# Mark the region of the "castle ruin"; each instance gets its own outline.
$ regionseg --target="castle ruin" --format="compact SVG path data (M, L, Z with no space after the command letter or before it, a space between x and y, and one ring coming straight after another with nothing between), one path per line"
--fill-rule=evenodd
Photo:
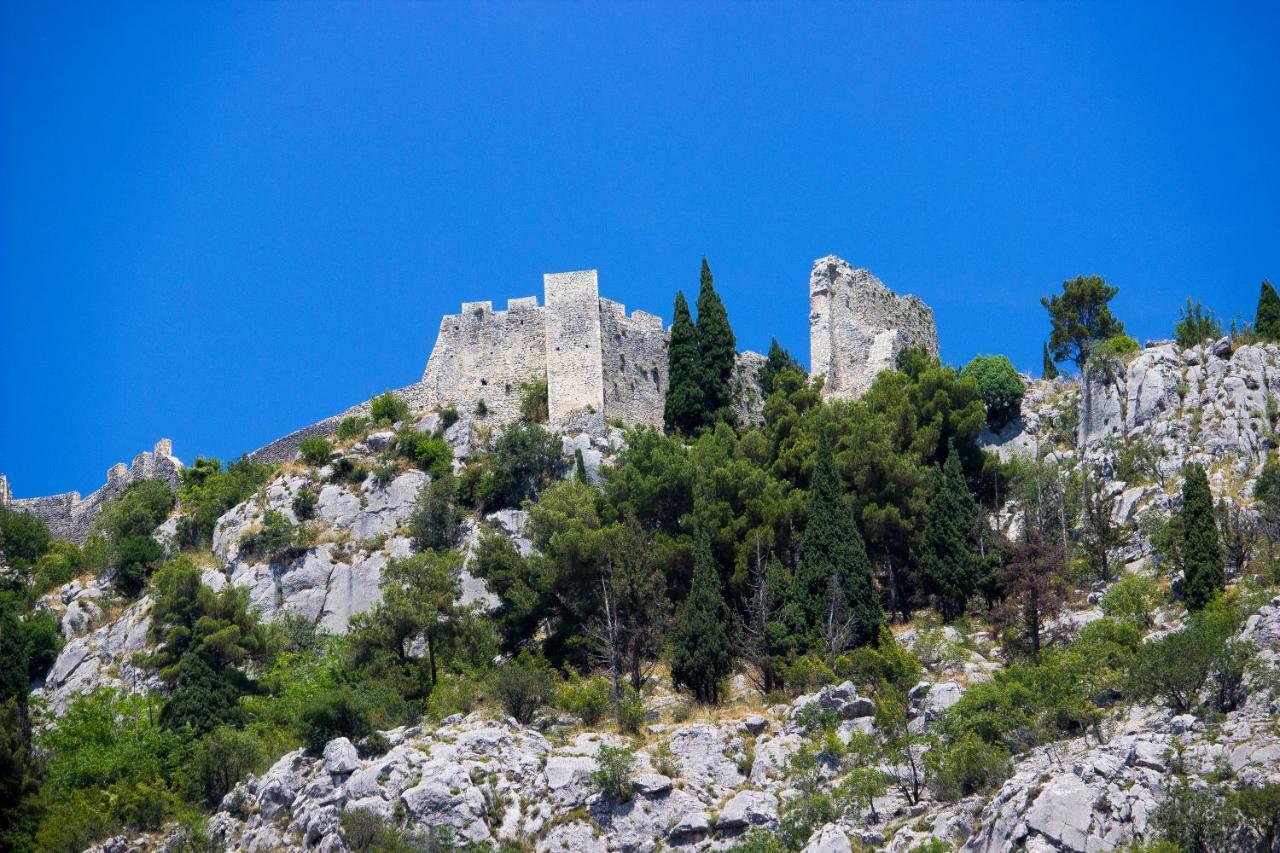
M430 407L456 406L460 411L487 410L486 419L500 424L517 420L524 391L532 382L547 381L548 421L554 429L585 413L629 423L662 427L667 377L667 333L659 316L638 310L627 316L624 305L600 297L596 270L544 275L544 306L538 306L536 296L508 300L506 311L494 311L490 301L463 303L460 314L444 316L421 382L421 398Z
M856 269L833 254L814 261L810 277L810 374L825 376L822 392L824 398L856 398L866 391L881 371L895 368L898 355L910 346L922 346L932 357L939 355L937 333L932 310L920 298L910 295L898 296L866 269Z
M128 467L118 462L107 471L107 482L84 499L75 491L51 496L21 499L14 499L6 477L0 473L0 503L15 511L27 512L44 520L55 537L81 544L87 539L106 503L122 494L128 486L135 482L154 479L164 480L175 491L178 487L183 463L172 454L172 442L166 438L155 443L153 451L139 453Z

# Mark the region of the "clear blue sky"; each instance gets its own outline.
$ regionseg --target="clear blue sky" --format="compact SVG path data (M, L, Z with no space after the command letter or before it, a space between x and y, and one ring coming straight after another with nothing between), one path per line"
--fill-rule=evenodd
M19 497L98 486L108 466L171 436L178 455L232 457L380 391L418 379L442 315L468 300L540 294L542 272L598 267L605 295L668 316L676 288L696 289L700 256L709 256L741 347L764 350L773 335L807 361L807 275L812 259L833 251L935 307L944 357L961 364L977 352L1007 352L1020 368L1037 368L1047 323L1037 299L1077 274L1101 273L1122 289L1115 308L1136 338L1168 335L1183 299L1193 295L1226 317L1252 311L1261 279L1280 279L1280 19L1276 4L680 4L177 3L76 4L6 2L0 8L0 461Z

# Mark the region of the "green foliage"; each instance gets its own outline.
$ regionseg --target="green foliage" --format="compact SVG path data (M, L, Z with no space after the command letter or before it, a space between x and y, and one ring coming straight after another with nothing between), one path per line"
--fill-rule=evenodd
M370 427L371 418L361 415L350 415L345 417L340 421L336 433L337 438L343 442L360 436Z
M442 438L430 433L409 430L401 433L398 440L397 447L400 453L407 458L417 467L427 472L434 478L446 476L452 472L453 455L451 446Z
M697 302L697 318L696 331L702 387L704 392L703 407L705 423L712 424L717 420L728 420L732 410L732 378L737 356L736 343L722 300L714 287L712 274L705 256L702 261L700 290Z
M538 710L553 701L555 686L553 671L544 659L527 651L523 651L516 657L494 670L490 686L492 694L506 713L522 724L530 724Z
M1262 851L1274 850L1275 843L1280 837L1280 783L1272 782L1259 787L1247 787L1231 792L1231 801L1240 815L1242 822L1257 835L1259 840L1258 849Z
M301 547L304 531L297 525L291 523L285 515L277 510L269 509L265 511L263 523L254 531L243 536L240 541L240 553L249 556L257 556L272 561L279 558L291 556L293 551Z
M976 384L986 407L988 421L994 429L999 429L1019 413L1024 391L1023 381L1009 359L1002 355L977 355L961 371L961 378L971 380Z
M531 423L546 423L548 419L548 383L545 377L529 382L521 383L520 388L521 393L520 410L522 418Z
M1046 380L1053 380L1059 378L1060 373L1054 360L1049 350L1048 342L1043 344L1042 361L1042 378Z
M452 548L456 544L463 513L457 505L457 481L450 472L437 477L433 477L420 488L413 511L407 523L415 550L442 549Z
M368 735L373 729L370 702L365 694L349 685L344 684L324 691L303 706L300 715L300 727L305 745L313 754L320 754L328 742L338 737L345 737L354 741Z
M977 557L972 542L977 525L979 509L965 481L960 459L952 444L942 474L942 481L931 502L926 515L917 558L925 591L934 597L937 608L943 619L949 621L963 614L968 600L977 589L978 567Z
M1229 641L1238 626L1240 616L1235 607L1221 599L1215 599L1199 612L1192 615L1184 629L1166 635L1158 640L1143 644L1132 666L1130 677L1130 689L1135 698L1162 697L1179 713L1186 713L1194 707L1200 691L1212 677L1219 682L1221 696L1228 701L1237 689L1240 672L1239 649Z
M1232 848L1236 818L1235 810L1221 791L1215 788L1193 788L1182 781L1172 786L1152 816L1152 822L1165 840L1173 843L1181 853L1216 853Z
M927 754L926 759L933 773L934 786L939 797L944 800L955 800L971 794L988 790L1003 781L1008 774L1010 755L1003 747L988 743L973 732L967 732L956 741L936 747Z
M671 674L676 683L692 691L699 702L718 704L721 697L721 682L730 674L734 658L733 616L722 595L720 573L711 554L709 539L699 535L695 541L695 555L693 581L689 593L677 609L671 640Z
M759 373L759 380L762 392L766 398L772 394L778 385L778 380L781 374L785 372L803 375L803 366L773 337L766 360Z
M440 424L440 433L446 431L460 420L460 414L456 406L451 404L444 407L439 410Z
M631 799L632 793L631 778L635 763L635 750L628 747L618 747L603 743L597 749L595 756L596 768L590 773L590 781L606 799L615 804L625 803Z
M837 594L842 597L849 621L848 644L855 646L871 642L876 638L883 616L862 538L841 498L841 486L835 470L829 443L825 439L819 442L809 495L808 517L793 580L791 601L803 617L808 631L816 631L833 604L830 596Z
M408 403L390 391L388 391L380 395L373 397L370 401L371 419L376 424L391 424L406 420L409 414Z
M1186 469L1183 487L1181 512L1182 532L1181 552L1184 574L1183 597L1189 609L1198 611L1225 587L1225 571L1221 544L1208 479L1202 466L1192 465Z
M569 678L560 684L555 690L555 706L580 718L585 725L594 726L602 720L612 704L611 688L608 680L600 677L585 678L573 673Z
M664 423L668 431L691 436L702 423L705 415L697 332L692 320L687 302L682 291L678 291L675 298L674 315L668 348L668 389L664 405Z
M116 542L113 549L113 560L115 567L114 585L121 594L129 598L136 597L142 590L147 579L158 566L163 558L163 548L149 536L138 535L126 537Z
M245 500L270 478L274 470L272 466L256 463L245 456L223 469L222 463L213 458L197 457L194 465L183 469L178 497L183 516L179 524L178 535L180 545L185 548L195 548L210 541L217 519L226 511Z
M261 749L257 739L249 733L228 726L211 730L195 745L191 760L191 784L197 795L210 806L216 806L224 796L250 772L256 769L262 758Z
M1270 282L1263 280L1255 314L1254 331L1264 341L1280 341L1280 296Z
M1154 622L1154 610L1162 602L1162 596L1156 583L1145 575L1125 574L1109 588L1100 601L1101 609L1105 615L1119 620L1126 621L1143 630L1151 628Z
M306 486L299 489L292 502L292 509L296 517L303 522L313 519L318 501L318 494Z
M1113 363L1124 364L1130 362L1135 355L1140 352L1141 346L1135 339L1125 334L1121 333L1105 339L1097 344L1090 359L1098 364Z
M196 734L202 734L223 726L243 725L244 715L239 703L240 691L237 684L237 672L214 670L207 659L198 654L185 658L177 676L176 683L165 704L160 716L161 725L171 729L188 729Z
M174 494L165 482L157 480L147 480L130 484L120 496L105 507L96 525L96 532L109 543L109 561L115 572L115 586L125 596L134 597L141 591L147 578L158 566L163 557L162 547L151 536L155 528L166 519L174 504Z
M628 684L624 684L621 697L615 705L615 714L617 725L622 732L630 734L638 734L647 717L642 695Z
M49 550L53 540L48 527L43 520L29 513L16 511L5 505L0 505L0 554L4 555L11 569L24 573Z
M478 418L482 419L487 416L489 410L487 404L484 399L479 399L476 403L473 409L473 414Z
M517 423L504 430L495 442L489 457L491 469L487 482L482 484L480 497L485 508L518 507L524 501L533 498L558 477L563 466L561 438L535 424Z
M65 643L58 618L49 610L41 609L27 615L21 620L20 627L22 642L25 648L27 680L32 683L42 679L49 671ZM7 697L0 694L0 701Z
M1055 361L1073 360L1081 370L1092 355L1097 344L1124 332L1123 323L1112 316L1108 303L1118 292L1118 288L1108 285L1101 276L1080 276L1075 279L1063 282L1063 293L1042 298L1041 302L1049 313L1051 322L1051 333L1048 346Z
M1206 308L1188 298L1184 309L1180 309L1180 317L1175 325L1174 334L1180 348L1188 348L1207 340L1215 340L1221 337L1223 333L1220 321Z
M306 438L300 444L298 448L304 462L312 466L320 466L328 463L332 448L330 442L323 436L316 435Z
M886 684L904 693L919 682L924 669L911 652L898 643L887 627L881 626L875 646L864 646L853 650L847 655L836 660L836 673L838 677L851 679L857 684L870 687Z

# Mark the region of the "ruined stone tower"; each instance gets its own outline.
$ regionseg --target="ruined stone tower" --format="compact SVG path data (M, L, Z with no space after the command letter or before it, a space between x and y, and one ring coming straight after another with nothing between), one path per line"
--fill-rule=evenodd
M486 422L505 423L518 419L525 386L545 378L548 388L549 422L554 427L583 416L661 426L667 381L666 334L660 317L638 310L627 316L624 305L600 297L596 270L544 275L544 307L533 296L509 300L505 311L494 311L491 302L463 303L461 314L444 316L422 379L425 404L436 407L452 405L465 412L475 412L483 400Z
M916 296L897 296L866 269L855 269L847 262L832 254L814 261L810 278L810 321L811 373L826 375L822 391L824 398L855 398L868 390L878 372L895 367L898 354L912 345L922 346L935 357L938 353L937 333L932 310Z

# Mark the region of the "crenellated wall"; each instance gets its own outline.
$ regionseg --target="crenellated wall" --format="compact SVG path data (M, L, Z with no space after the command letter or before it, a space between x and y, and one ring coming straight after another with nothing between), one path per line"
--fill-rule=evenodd
M132 483L159 478L177 490L183 463L172 454L172 442L168 439L162 439L156 443L152 452L142 452L135 457L130 467L118 462L108 470L106 483L83 500L78 492L70 492L51 496L21 499L13 499L7 479L0 474L0 500L14 510L30 513L44 520L56 537L82 544L88 536L101 513L105 503L117 497Z

